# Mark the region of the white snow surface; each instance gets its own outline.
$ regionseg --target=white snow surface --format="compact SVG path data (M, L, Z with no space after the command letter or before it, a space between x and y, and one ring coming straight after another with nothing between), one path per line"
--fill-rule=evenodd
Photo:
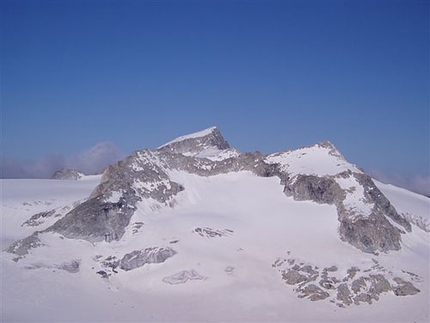
M295 175L301 174L308 175L326 176L327 175L335 175L347 170L360 173L362 172L358 167L346 161L344 157L333 147L317 144L316 145L295 150L286 151L272 154L266 157L266 162L273 164L274 163L278 163L281 165L281 169Z
M382 192L391 202L394 206L398 212L405 213L407 212L416 214L430 221L430 198L407 190L390 184L386 184L373 179L374 182L377 186Z
M366 199L364 189L358 182L356 178L352 175L344 179L343 177L336 178L336 182L339 184L342 189L346 190L346 195L345 199L343 203L345 207L351 214L356 214L361 216L359 217L364 217L369 216L372 212L375 203L369 203Z
M375 184L382 192L391 202L396 209L398 213L404 215L407 219L412 220L413 223L417 221L421 222L421 226L426 227L428 232L430 229L430 198L427 197L390 184L386 184L378 181L377 180L373 180Z
M189 152L183 153L183 155L191 157L200 158L206 158L212 161L221 161L229 158L238 157L241 153L235 149L225 149L221 150L216 147L210 147L198 153Z
M161 148L170 144L182 141L189 139L191 139L203 137L211 133L216 129L218 129L214 126L197 132L182 136L178 137L167 143L157 148Z
M83 176L80 180L32 179L0 179L1 197L1 218L2 234L1 241L3 246L9 244L14 241L25 237L32 233L35 228L22 226L22 223L29 219L33 215L37 213L54 209L69 208L85 200L100 181L101 175Z
M234 149L226 149L222 150L219 150L216 152L212 154L203 154L201 153L196 156L197 157L201 158L205 158L209 159L213 161L221 161L229 158L238 157L240 154L240 152Z
M118 203L122 196L123 196L123 192L121 191L114 191L108 199L106 199L106 202L114 203Z
M174 209L149 200L141 201L121 241L92 243L82 240L63 239L57 234L42 234L41 238L45 246L33 249L29 255L17 262L12 260L15 255L2 252L2 321L7 322L102 322L165 322L170 321L233 322L429 322L429 235L420 229L403 236L402 250L376 256L364 253L341 241L338 235L338 223L335 207L306 201L298 202L284 195L278 178L260 178L249 172L241 172L205 177L173 170L169 175L186 188L175 197L176 204ZM424 281L413 283L422 291L415 296L397 297L392 294L381 295L379 302L341 308L324 301L314 302L298 298L291 286L286 285L279 272L271 266L280 257L285 257L287 253L321 268L336 265L341 273L352 266L364 267L373 265L372 258L377 259L381 265L393 271L410 271L422 277ZM43 203L67 204L87 197L98 181L92 181L2 180L2 197L1 214L3 250L11 241L30 234L19 225L33 214L52 207ZM150 264L127 272L122 270L105 280L95 273L102 268L96 257L115 256L120 259L124 254L150 247L170 247L178 253L161 264ZM393 204L412 212L418 199L416 194L393 189ZM61 264L74 260L80 261L80 272L72 273L59 269ZM196 233L195 228L211 228L215 231L228 234L212 237L202 236ZM333 174L332 165L324 171ZM313 170L309 163L307 171Z

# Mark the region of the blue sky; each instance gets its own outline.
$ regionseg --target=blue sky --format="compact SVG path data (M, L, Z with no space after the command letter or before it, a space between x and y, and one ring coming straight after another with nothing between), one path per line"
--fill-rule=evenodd
M325 140L331 140L348 160L387 180L398 178L411 183L418 178L428 185L430 156L429 75L429 1L138 1L36 1L3 1L1 5L2 37L2 177L47 176L49 168L96 155L101 164L143 148L154 148L178 136L216 125L231 145L243 151L259 150L265 153L308 145ZM31 174L22 170L33 167Z

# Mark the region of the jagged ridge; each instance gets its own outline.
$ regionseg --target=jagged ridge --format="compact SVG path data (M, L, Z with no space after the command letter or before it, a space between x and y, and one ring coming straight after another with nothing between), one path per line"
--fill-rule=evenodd
M397 250L401 249L401 234L411 230L409 222L397 213L395 209L375 185L369 176L356 166L348 163L338 150L329 141L296 150L282 152L265 156L260 153L239 153L225 154L231 151L229 145L215 126L197 133L180 137L160 147L154 151L146 149L135 152L130 156L106 169L99 184L95 189L88 200L73 209L53 225L42 232L57 232L68 238L78 238L93 241L108 241L119 240L123 235L137 207L138 202L144 200L152 200L162 206L171 207L176 204L175 195L188 188L170 178L171 170L179 170L203 176L211 176L228 172L249 171L261 177L277 176L284 187L284 193L296 200L309 200L325 204L334 204L337 208L340 238L365 252L371 252ZM36 239L23 240L11 245L7 251L25 254L25 247L31 248L37 244L28 242Z

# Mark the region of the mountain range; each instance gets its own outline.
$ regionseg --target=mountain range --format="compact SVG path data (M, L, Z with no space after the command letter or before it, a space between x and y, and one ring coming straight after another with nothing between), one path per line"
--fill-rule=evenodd
M50 180L2 180L3 272L3 319L7 321L276 321L288 322L309 321L404 321L429 322L429 226L430 198L375 181L359 167L348 162L332 143L325 141L311 146L264 155L259 152L243 153L231 147L215 126L204 130L177 138L153 150L143 149L110 166L100 175L86 176L76 170L61 170Z

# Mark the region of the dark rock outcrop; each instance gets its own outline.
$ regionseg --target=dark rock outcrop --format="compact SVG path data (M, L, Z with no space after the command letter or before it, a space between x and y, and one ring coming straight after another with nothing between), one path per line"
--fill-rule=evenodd
M340 202L344 199L345 195L344 191L340 187L338 183L333 178L327 177L319 177L315 175L298 175L294 180L290 179L285 179L281 182L284 186L284 193L288 196L293 196L295 200L301 201L305 200L309 200L324 204L335 204Z
M302 298L308 298L312 301L316 301L323 300L330 296L330 294L323 290L321 288L314 284L309 284L304 287L300 289L301 294L297 297Z
M43 223L43 219L45 219L55 215L56 210L48 210L50 211L45 211L38 213L34 215L29 219L22 224L21 226L37 226Z
M119 240L125 232L125 227L128 226L131 217L135 210L135 203L139 200L133 195L124 194L118 202L105 202L101 196L86 201L75 208L64 217L56 222L43 232L54 232L59 233L68 238L83 239L93 242L105 240L109 242L113 240Z
M198 273L198 272L192 269L193 270L184 270L171 276L163 278L163 282L173 285L186 283L189 280L202 280L206 278L202 276Z
M31 249L44 245L39 238L39 231L36 231L31 235L23 239L17 241L10 245L5 251L16 254L16 255L21 256L27 255Z
M72 169L68 169L67 168L56 171L52 176L51 179L66 180L77 180L81 179L84 175L82 172Z
M353 175L356 177L359 183L363 186L365 195L371 202L375 203L375 208L373 212L383 215L391 219L398 224L404 228L407 232L411 232L411 226L407 219L399 214L397 212L393 205L390 202L376 186L370 176L366 174L362 173L357 173Z
M63 270L64 270L70 273L78 273L80 269L80 261L78 260L74 260L70 262L65 262L61 264L56 268Z
M411 282L406 281L399 277L395 277L393 280L397 283L397 285L393 287L393 291L396 296L401 296L414 295L420 292L420 290L414 286Z
M342 240L351 244L364 252L373 253L377 251L386 252L392 250L398 250L401 248L400 241L401 241L400 230L393 226L389 222L385 217L373 214L365 219L349 219L346 217L341 217L340 222L339 233Z
M415 274L410 272L395 270L388 270L381 265L377 260L373 259L373 265L362 270L357 267L352 267L347 270L346 277L343 271L338 271L336 266L325 267L321 270L317 266L292 258L286 258L282 260L278 259L273 263L272 267L278 270L286 284L291 285L299 298L307 298L312 301L329 299L329 301L341 307L366 303L370 304L374 301L378 301L381 296L387 293L392 293L397 296L413 295L421 291L413 285L411 281L405 279L410 279L415 282L422 282L422 278ZM357 279L355 275L360 271L360 275ZM405 278L395 276L400 275Z
M162 263L168 259L168 258L172 257L177 253L173 249L169 248L162 248L155 247L151 248L147 248L143 250L136 250L128 254L124 255L119 264L120 268L126 271L132 270L143 266L147 264Z
M304 175L300 174L292 178L285 174L281 181L284 186L284 192L287 196L291 196L298 201L308 200L324 204L331 204L336 206L340 225L339 230L340 238L346 242L365 252L374 253L378 251L387 252L391 250L397 250L401 249L401 233L410 232L412 227L409 222L397 212L388 200L376 186L368 175L360 173L344 172L334 176L327 176L321 177L314 175ZM367 204L371 210L370 214L364 214L348 208L345 202L348 192L338 184L337 178L349 179L350 177L357 180L364 192L363 203ZM399 226L392 225L388 219L390 219Z

